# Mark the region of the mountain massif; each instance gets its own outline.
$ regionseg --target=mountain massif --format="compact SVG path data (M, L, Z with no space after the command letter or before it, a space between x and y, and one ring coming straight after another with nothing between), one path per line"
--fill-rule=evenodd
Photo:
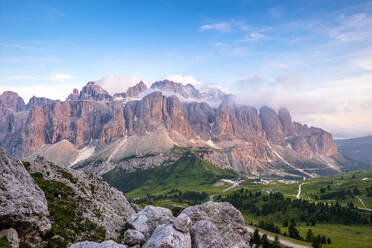
M339 151L345 156L355 160L356 161L372 165L372 136L366 136L364 137L354 138L348 139L336 140L336 143Z
M99 174L103 174L117 167L132 171L138 168L147 168L171 163L179 159L181 155L173 152L175 147L187 147L193 150L202 158L223 169L231 169L247 175L303 176L310 177L338 172L342 170L345 161L339 153L331 134L319 128L311 127L293 121L289 111L285 109L274 110L265 106L258 110L249 106L236 104L233 100L233 96L214 88L199 90L190 84L186 85L167 80L152 83L149 89L142 81L125 91L111 95L98 84L90 81L81 91L74 89L65 101L57 101L44 98L33 97L27 105L16 93L7 91L0 95L0 145L17 158L33 159L41 154L48 160L62 165Z

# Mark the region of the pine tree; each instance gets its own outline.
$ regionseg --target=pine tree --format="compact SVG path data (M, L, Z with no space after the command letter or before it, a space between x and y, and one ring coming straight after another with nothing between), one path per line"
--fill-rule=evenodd
M270 248L270 244L267 238L267 235L265 234L264 233L261 239L261 241L260 241L263 246L263 248Z
M311 242L313 238L314 234L313 236L313 233L311 229L308 229L306 236L306 240L309 242Z
M250 241L254 244L259 245L260 243L260 239L259 230L257 229L255 229L252 240Z
M279 238L276 234L275 236L275 239L272 245L272 248L280 248L280 243Z

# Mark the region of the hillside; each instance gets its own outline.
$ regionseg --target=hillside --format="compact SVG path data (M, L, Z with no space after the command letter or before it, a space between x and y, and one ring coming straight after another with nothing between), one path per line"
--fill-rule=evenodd
M344 155L350 158L360 162L366 163L372 166L372 136L367 136L365 137L339 140L335 140L336 143L339 151Z
M133 172L128 172L121 168L115 168L101 177L112 186L115 187L125 193L127 197L135 198L144 197L151 195L156 196L164 194L170 191L176 192L204 192L208 194L218 192L225 187L223 183L215 185L220 179L234 179L238 177L236 173L230 170L223 170L201 159L194 153L190 151L184 153L176 162L170 165L159 166L145 170L140 169ZM206 200L207 195L205 195L202 200Z

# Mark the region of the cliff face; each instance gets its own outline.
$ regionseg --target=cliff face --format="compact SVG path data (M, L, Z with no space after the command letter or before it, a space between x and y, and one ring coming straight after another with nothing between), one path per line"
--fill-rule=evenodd
M122 137L150 137L153 132L165 128L168 138L167 145L172 144L179 146L206 147L209 151L203 154L204 157L222 167L230 167L239 171L260 170L266 170L267 164L273 164L289 153L294 160L309 160L321 157L330 157L337 154L337 148L331 135L324 130L293 122L289 110L281 109L277 112L268 107L262 107L259 111L252 107L239 105L225 99L216 109L203 101L193 102L186 101L182 102L170 92L185 98L202 96L195 88L166 80L154 83L151 87L153 92L146 95L140 100L130 101L126 99L117 101L96 83L90 81L79 94L76 89L65 102L59 102L35 99L28 106L35 106L28 111L17 112L17 109L26 109L15 93L3 93L7 96L0 106L0 145L16 156L23 157L36 152L47 144L55 144L63 140L67 140L79 150L91 144L95 146L97 151L105 150L108 144L116 144ZM135 97L146 92L146 86L141 82L125 92L124 97ZM113 156L124 147L111 148L111 156L106 154L107 158ZM152 153L151 147L146 153ZM158 146L163 146L161 140ZM280 161L285 164L289 161Z

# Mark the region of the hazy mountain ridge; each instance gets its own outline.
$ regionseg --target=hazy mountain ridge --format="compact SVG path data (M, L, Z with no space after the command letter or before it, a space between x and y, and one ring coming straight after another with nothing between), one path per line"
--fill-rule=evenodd
M350 158L360 162L365 163L372 165L372 136L365 136L365 137L337 140L335 141L337 145L339 151L344 155Z
M288 110L282 109L277 112L268 107L262 107L259 111L253 107L235 104L230 95L220 92L201 92L191 85L184 85L167 80L154 83L149 89L141 82L115 97L111 95L94 82L90 82L79 92L75 89L65 102L57 101L38 100L31 110L27 111L21 98L13 92L10 100L0 102L0 145L19 158L31 156L39 151L56 150L51 147L44 149L43 147L57 144L62 141L69 147L74 146L71 162L77 160L86 147L95 147L95 167L100 174L116 167L115 163L127 157L132 157L121 167L136 167L138 155L153 154L152 159L157 156L159 161L141 161L150 166L161 164L168 159L167 155L174 146L191 147L195 149L203 148L202 157L222 168L231 169L248 174L272 174L291 170L307 176L314 176L318 169L328 168L336 172L341 169L331 158L339 153L331 134L319 128L309 127L293 121ZM306 161L313 161L307 165L318 164L315 168L302 168ZM212 107L207 101L219 102L218 107ZM145 149L147 142L154 145ZM70 150L64 148L59 143L61 150ZM128 141L134 149L129 147ZM53 155L48 158L53 160ZM4 93L0 99L4 98Z

